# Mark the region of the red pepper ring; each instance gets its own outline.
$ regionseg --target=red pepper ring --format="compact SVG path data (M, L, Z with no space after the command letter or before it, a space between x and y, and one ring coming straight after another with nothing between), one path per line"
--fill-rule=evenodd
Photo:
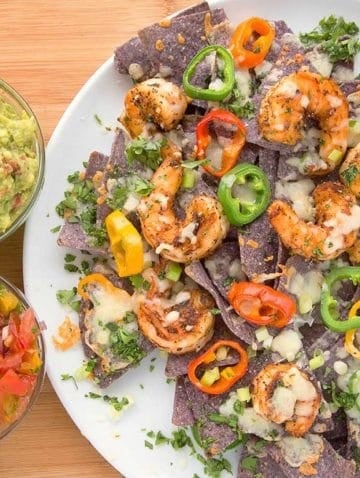
M275 290L271 287L261 284L249 282L239 282L232 285L228 293L228 298L230 303L237 313L247 321L255 325L265 326L267 325L278 328L283 328L289 323L296 310L296 303L292 298L282 292Z
M206 171L216 177L221 177L226 173L231 170L236 163L240 152L245 144L246 133L246 129L242 121L235 115L229 111L221 109L213 109L199 122L196 128L197 152L197 159L201 160L205 159L206 151L212 139L209 129L210 123L215 120L217 120L236 127L236 131L232 139L231 143L223 148L221 166L221 170L214 170L211 166L207 165L203 166Z
M270 49L275 36L275 32L274 29L269 22L261 18L255 17L251 17L238 25L233 35L230 45L230 50L234 58L234 60L239 67L252 68L262 63L262 62ZM252 42L252 50L247 49L246 47L254 34L254 33L260 36Z
M191 382L202 392L214 395L222 394L228 390L239 380L246 374L248 367L248 358L246 350L237 342L230 340L220 340L215 343L205 352L191 361L188 366L188 376ZM199 366L213 362L216 360L216 352L221 346L230 347L239 353L239 361L235 366L230 367L232 376L228 378L222 376L211 385L206 385L201 383L200 379L196 376L196 372Z

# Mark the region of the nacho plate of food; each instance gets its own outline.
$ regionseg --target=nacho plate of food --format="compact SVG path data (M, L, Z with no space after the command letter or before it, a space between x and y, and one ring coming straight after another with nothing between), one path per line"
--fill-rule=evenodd
M222 1L199 4L144 28L124 45L114 45L115 53L87 82L64 114L48 146L46 179L43 193L27 225L24 250L25 292L46 325L47 371L58 396L83 435L126 478L151 477L265 477L355 477L360 455L360 301L360 249L358 235L360 227L360 85L356 63L360 14L358 1L306 3L298 10L293 2Z

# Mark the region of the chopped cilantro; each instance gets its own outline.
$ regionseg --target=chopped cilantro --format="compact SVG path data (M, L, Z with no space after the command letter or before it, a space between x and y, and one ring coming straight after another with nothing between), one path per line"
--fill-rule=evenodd
M160 431L158 431L155 438L155 445L159 445L167 443L169 443L169 438L168 438Z
M228 287L232 285L232 284L235 280L235 278L229 276L224 279L223 284L224 287Z
M167 378L166 381L167 385L168 384L175 382L175 379L171 378Z
M115 396L109 397L111 396L105 395L103 396L103 400L111 405L116 411L120 411L127 405L129 405L129 401L128 398L124 397L122 397L119 401L119 398Z
M232 470L230 462L225 458L220 456L219 458L212 458L205 460L204 467L204 473L210 477L211 478L220 478L222 473L222 471L226 471L232 474Z
M160 165L162 161L161 157L160 152L161 147L165 144L166 140L150 140L140 137L128 143L126 147L126 154L128 162L131 164L136 161L137 161L154 170Z
M258 465L258 458L255 456L247 456L241 460L240 465L243 470L249 471L255 473Z
M149 367L149 371L152 372L155 368L155 367L152 363Z
M340 174L344 181L347 186L350 186L353 181L357 178L360 172L360 171L356 165L350 165L347 169L343 170Z
M154 188L155 186L149 181L138 176L134 175L133 178L132 186L134 191L138 194L142 196L148 196Z
M101 126L103 125L103 123L101 119L98 115L99 114L94 114L94 118L97 123Z
M77 389L78 389L78 385L75 379L72 375L68 374L62 374L61 376L61 380L63 381L67 381L72 380L76 388Z
M64 264L64 270L68 271L69 272L78 272L80 271L78 267L74 264Z
M100 399L102 396L101 395L90 391L88 394L85 394L86 399L87 398L96 399Z
M214 308L210 309L211 314L214 315L220 315L221 313L221 311L217 308Z
M90 265L88 261L83 260L82 262L81 260L81 272L85 275L89 275L91 271Z
M182 162L182 167L186 169L194 169L202 165L208 164L210 161L207 159L202 159L204 160L200 160L188 161Z
M67 253L64 258L64 261L67 263L74 262L74 261L76 258L76 256L72 254Z
M154 447L152 443L146 440L144 441L145 447L146 447L152 450Z
M140 289L149 290L150 286L150 283L144 279L144 278L141 274L137 274L135 275L129 276L129 279L134 289L138 290Z
M58 290L56 293L56 297L60 304L64 305L68 305L71 309L77 312L80 310L80 301L76 298L77 296L77 290L75 286L74 288L73 288L69 290Z
M111 197L107 198L106 202L108 206L115 210L119 209L120 210L122 209L127 199L129 194L129 190L127 186L123 185L118 185L111 189Z
M97 359L89 359L85 364L85 371L90 373L93 372L94 369L97 364Z
M55 233L59 232L61 228L61 225L59 225L55 227L51 229L50 228L50 232Z
M126 361L130 363L136 363L140 361L145 355L144 350L140 346L138 342L139 336L138 332L135 330L130 332L123 327L116 324L117 323L110 322L105 325L110 331L110 346L112 353L121 359Z
M346 22L342 16L338 17L334 15L331 15L320 20L319 25L309 33L300 34L300 41L307 47L311 47L318 44L322 50L327 53L331 62L335 62L340 60L347 61L352 59L360 50L360 42L357 37L359 29L355 22Z

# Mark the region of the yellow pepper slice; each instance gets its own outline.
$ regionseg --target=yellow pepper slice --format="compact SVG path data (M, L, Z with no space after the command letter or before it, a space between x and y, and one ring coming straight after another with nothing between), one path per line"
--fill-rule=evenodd
M0 313L4 314L6 316L18 306L19 302L15 295L13 294L9 291L4 289L0 291Z
M345 339L344 346L346 351L355 358L360 360L360 350L355 346L354 342L355 338L355 334L357 329L350 329L352 330L348 330L345 334ZM352 307L350 310L348 318L351 320L352 317L357 316L358 312L360 308L360 301L357 301Z
M121 211L115 210L105 218L105 223L110 241L110 247L115 259L118 274L120 277L124 277L140 273L143 269L144 263L144 256L142 238L134 226Z

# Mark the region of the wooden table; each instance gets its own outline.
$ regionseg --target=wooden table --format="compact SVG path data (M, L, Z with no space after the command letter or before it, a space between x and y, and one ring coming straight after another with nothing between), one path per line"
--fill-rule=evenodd
M112 54L115 47L134 35L139 28L158 20L176 10L194 4L195 0L10 0L0 2L0 51L1 65L0 76L14 87L28 100L40 122L46 142L68 104L90 75ZM34 409L13 434L0 442L0 476L10 478L73 478L85 476L89 478L111 478L120 476L91 446L81 435L63 408L50 384L47 380L42 393ZM0 245L0 273L22 289L22 254L23 228Z

